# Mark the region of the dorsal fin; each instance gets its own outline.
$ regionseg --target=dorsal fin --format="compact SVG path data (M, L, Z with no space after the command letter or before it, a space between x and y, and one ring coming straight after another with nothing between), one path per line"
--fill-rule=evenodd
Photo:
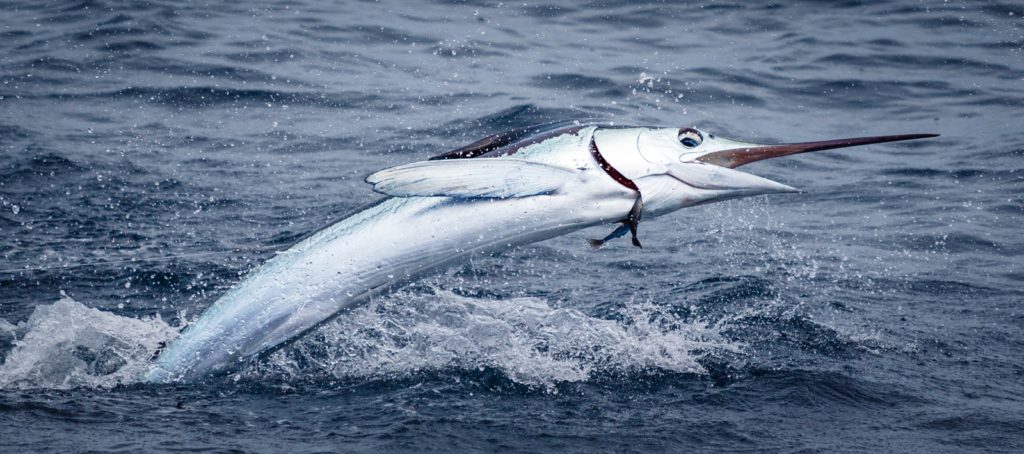
M522 148L561 134L572 133L597 123L570 120L534 125L515 129L491 135L460 148L429 158L431 160L464 159L485 156L489 157L508 156Z
M512 158L492 159L440 161L420 161L379 171L367 177L366 182L374 185L373 191L396 197L449 197L472 198L515 198L554 193L575 177L576 173L572 170L541 163Z

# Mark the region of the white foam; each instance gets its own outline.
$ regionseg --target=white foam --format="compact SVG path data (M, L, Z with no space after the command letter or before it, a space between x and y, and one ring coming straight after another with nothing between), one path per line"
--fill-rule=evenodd
M161 342L171 341L179 332L157 317L142 319L125 317L85 306L65 296L53 304L37 306L28 320L15 326L0 319L0 329L14 337L13 347L7 354L4 362L0 367L0 388L52 388L63 389L79 387L104 388L138 382L149 366L151 357Z
M494 299L465 297L437 289L433 295L400 293L343 315L296 344L271 356L258 373L282 374L289 376L324 373L338 377L386 377L455 367L463 369L494 368L518 383L549 386L559 383L589 380L594 373L654 370L699 374L705 372L694 351L737 350L738 346L723 339L715 330L703 323L686 323L670 315L665 308L649 304L632 305L619 321L593 317L574 309L552 307L546 300L535 298ZM319 370L310 372L310 365Z

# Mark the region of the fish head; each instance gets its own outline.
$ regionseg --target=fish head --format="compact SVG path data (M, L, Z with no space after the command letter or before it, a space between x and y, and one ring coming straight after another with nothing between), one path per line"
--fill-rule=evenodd
M597 130L594 134L595 144L611 165L638 186L645 202L645 216L656 216L691 206L765 194L799 192L795 187L734 169L752 162L795 154L871 144L935 137L937 134L913 134L866 137L769 145L746 142L720 137L707 131L691 127L677 128L628 128Z

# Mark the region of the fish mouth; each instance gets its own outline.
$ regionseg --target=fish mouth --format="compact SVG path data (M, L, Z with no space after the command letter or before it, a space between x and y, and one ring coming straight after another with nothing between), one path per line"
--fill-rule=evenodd
M839 139L820 141L782 144L774 145L753 145L746 147L729 149L712 152L699 157L695 160L727 168L734 168L754 162L779 157L803 153L873 144L938 137L940 134L903 134Z

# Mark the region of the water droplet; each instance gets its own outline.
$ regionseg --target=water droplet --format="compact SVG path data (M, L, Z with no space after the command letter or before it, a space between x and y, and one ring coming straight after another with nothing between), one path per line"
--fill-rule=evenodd
M13 213L13 214L17 215L20 211L20 207L17 205L12 205L11 209Z

